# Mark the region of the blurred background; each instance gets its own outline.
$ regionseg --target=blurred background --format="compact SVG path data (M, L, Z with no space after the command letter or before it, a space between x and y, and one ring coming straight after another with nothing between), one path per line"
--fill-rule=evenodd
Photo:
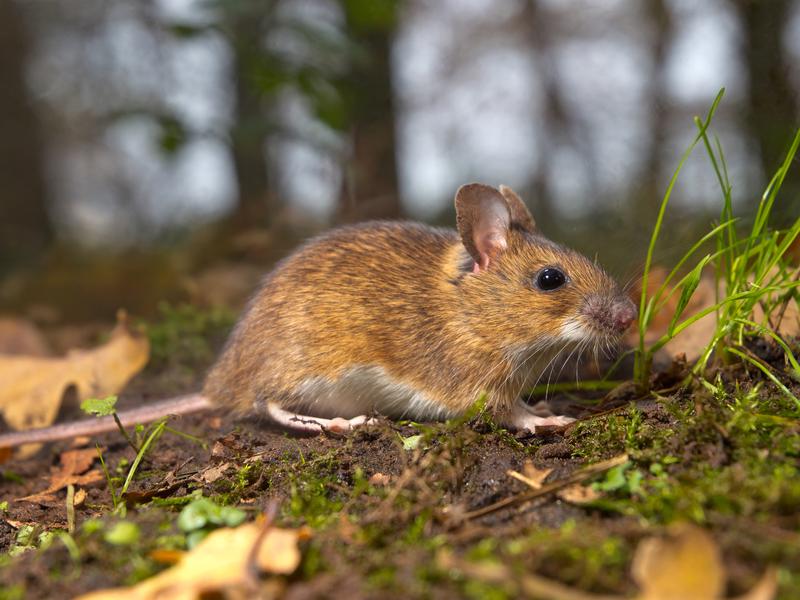
M147 318L161 302L240 306L267 268L308 235L337 224L372 218L411 218L452 226L454 191L468 180L511 185L526 199L545 234L598 257L623 279L638 272L660 199L683 150L696 132L693 115L705 115L720 87L727 90L713 126L725 150L739 214L747 215L782 158L800 119L800 0L35 0L0 0L0 312L19 314L40 323L111 320L120 306ZM665 261L718 215L721 194L702 148L690 161L676 189L668 218L672 231L660 255ZM800 166L784 185L779 213L793 217L800 207Z

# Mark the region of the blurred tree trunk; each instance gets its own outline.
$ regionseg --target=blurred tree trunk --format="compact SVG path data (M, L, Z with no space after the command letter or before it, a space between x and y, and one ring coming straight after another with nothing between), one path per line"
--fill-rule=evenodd
M396 160L395 112L392 82L391 46L397 21L397 0L340 0L346 19L347 33L360 49L358 55L354 57L345 84L350 96L348 131L351 148L350 159L345 166L338 216L341 220L350 221L378 218L395 218L401 215Z
M743 53L748 73L747 102L745 124L753 140L758 144L761 164L766 178L770 178L785 157L788 146L800 122L798 115L798 95L791 83L789 60L783 41L793 4L792 0L733 0L732 4L739 16L743 32ZM800 177L795 169L790 172L784 184L787 193L782 196L797 208L800 199L796 198L800 185Z
M17 263L33 259L53 240L53 232L46 208L46 189L44 177L44 150L36 114L26 86L25 71L30 50L30 41L16 2L9 0L0 0L0 80L2 87L0 94L0 173L0 272Z
M552 16L548 14L547 9L539 0L531 0L526 3L523 11L525 32L530 49L534 53L537 65L536 80L544 99L541 123L536 135L539 159L536 169L529 182L534 217L538 225L546 231L553 231L559 221L554 209L554 194L550 183L553 170L553 151L562 143L568 143L571 136L572 122L565 101L553 55L553 39L549 32Z
M231 130L231 147L239 191L238 205L232 219L236 226L245 227L256 225L270 226L277 208L277 197L273 192L269 178L266 154L267 120L266 108L255 80L255 69L263 53L264 20L268 17L274 2L244 10L233 10L228 25L231 44L234 51L233 64L235 91L235 121Z
M650 49L652 65L650 70L649 91L650 123L643 153L643 165L637 193L631 196L633 204L630 216L633 223L651 223L655 220L664 191L664 182L662 178L662 154L667 137L669 120L666 78L665 72L667 56L672 43L673 33L672 20L666 0L647 0L642 4L647 27L650 33L649 38L652 42Z

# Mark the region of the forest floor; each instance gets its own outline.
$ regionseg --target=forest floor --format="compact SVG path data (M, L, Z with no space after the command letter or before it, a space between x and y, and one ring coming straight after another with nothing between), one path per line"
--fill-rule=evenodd
M63 453L77 443L52 443L31 458L6 462L0 468L0 598L66 598L102 588L132 585L166 568L164 559L192 545L192 535L178 515L201 496L220 506L238 507L250 521L270 507L278 509L273 522L281 528L303 529L300 564L292 574L269 578L271 594L289 598L492 598L547 597L535 584L546 579L561 583L552 597L580 597L578 590L632 597L644 585L632 566L639 544L648 537L668 535L677 522L695 523L709 533L722 556L726 597L746 593L771 569L777 576L779 598L800 598L800 432L795 405L757 371L736 365L720 371L716 395L699 386L678 386L684 374L679 364L653 381L656 393L639 400L628 386L609 396L560 395L573 413L585 417L569 427L537 435L510 434L480 414L458 422L431 424L384 422L346 434L294 439L251 420L235 420L219 411L171 420L170 426L197 439L165 432L146 453L120 506L115 510L111 484L118 491L136 454L119 432L76 444L92 451L98 441L108 475L75 480L74 515L63 489L34 501L20 499L47 489ZM160 323L174 333L154 341L154 360L121 397L122 408L177 393L196 390L222 335L213 327L182 331L182 323ZM752 351L776 365L783 359L766 344ZM582 477L582 467L610 459L609 467ZM533 487L508 474L525 473Z

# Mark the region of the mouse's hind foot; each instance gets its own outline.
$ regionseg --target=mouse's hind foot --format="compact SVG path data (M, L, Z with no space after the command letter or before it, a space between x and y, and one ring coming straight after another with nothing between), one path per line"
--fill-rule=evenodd
M299 414L283 409L276 404L269 402L266 407L266 413L271 422L282 428L295 433L308 435L319 434L324 432L345 433L359 426L376 423L375 419L362 415L348 419L339 417L330 419Z
M535 434L539 430L546 430L555 427L563 427L574 422L576 419L568 416L560 415L554 415L542 416L534 414L526 409L519 401L509 416L502 421L504 425L514 430L520 430L527 429Z

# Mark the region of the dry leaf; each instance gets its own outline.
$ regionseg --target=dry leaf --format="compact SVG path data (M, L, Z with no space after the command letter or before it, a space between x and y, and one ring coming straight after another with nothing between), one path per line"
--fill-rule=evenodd
M523 465L523 474L512 470L507 471L508 475L524 483L533 489L540 489L544 483L545 479L549 476L553 469L549 468L539 469L534 466L531 461L527 460Z
M97 451L94 447L90 449L69 450L62 453L60 457L61 467L51 475L50 484L44 491L18 499L31 502L45 502L53 500L52 494L70 485L86 485L100 480L104 477L99 470L88 471L97 456Z
M81 488L76 491L74 495L73 502L73 506L77 507L81 506L85 501L87 494L85 489Z
M186 551L165 549L156 549L151 551L148 555L149 558L159 563L163 564L172 565L176 564L186 555Z
M599 499L603 495L590 486L586 486L579 484L574 484L559 491L556 495L562 500L569 503L578 505L587 504Z
M132 587L101 590L80 596L78 600L153 600L157 598L184 599L196 599L204 595L212 595L224 589L239 588L245 592L249 587L250 577L248 570L251 551L255 544L259 543L255 564L263 572L288 575L296 569L301 559L298 543L303 531L271 528L264 533L261 526L255 523L249 523L233 529L225 528L214 531L192 551L184 555L180 562L173 567Z
M677 524L671 528L667 537L645 539L637 548L632 567L632 574L641 591L638 600L717 600L723 597L726 574L718 548L709 534L701 528L687 524ZM775 596L777 583L773 571L769 569L757 586L743 598L750 600L769 600Z
M230 463L226 462L206 469L201 473L200 478L202 481L209 484L214 482L221 478L230 467Z
M699 600L712 600L720 597L724 588L725 575L717 546L705 531L695 526L681 524L672 528L669 536L662 538L650 538L641 542L637 549L632 566L632 574L641 591L639 598L643 600L671 600L679 598L695 598Z
M74 351L62 358L42 358L30 356L0 356L0 409L6 422L12 429L19 430L48 426L54 421L66 390L75 388L79 400L116 394L122 389L132 376L139 372L147 362L149 355L149 343L145 336L132 332L125 317L122 313L108 343L90 351Z
M379 472L375 472L369 479L369 484L376 486L381 486L388 485L391 480L390 476Z

